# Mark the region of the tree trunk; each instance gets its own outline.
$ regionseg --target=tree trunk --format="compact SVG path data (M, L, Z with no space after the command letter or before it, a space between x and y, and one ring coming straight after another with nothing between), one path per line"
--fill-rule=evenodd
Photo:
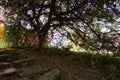
M44 35L38 34L39 43L38 47L41 53L45 53L44 52L45 44L44 46L45 43L46 35Z
M38 29L36 30L39 41L39 49L41 53L44 53L44 50L46 41L46 37L48 34L48 32L49 28L47 27L42 31Z
M39 49L41 53L45 53L43 52L44 50L44 39L43 41L42 37L43 36L39 37Z

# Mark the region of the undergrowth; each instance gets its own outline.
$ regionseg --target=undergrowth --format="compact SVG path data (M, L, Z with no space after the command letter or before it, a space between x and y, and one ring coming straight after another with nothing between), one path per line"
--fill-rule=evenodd
M86 52L73 52L60 49L54 48L46 48L45 50L45 54L53 55L66 56L70 56L71 60L72 61L76 61L83 65L85 65L93 68L96 69L105 71L107 76L108 76L108 79L102 78L102 80L109 80L107 79L114 80L119 80L120 78L120 57L114 56L112 56L108 54L101 54L97 53L97 54Z

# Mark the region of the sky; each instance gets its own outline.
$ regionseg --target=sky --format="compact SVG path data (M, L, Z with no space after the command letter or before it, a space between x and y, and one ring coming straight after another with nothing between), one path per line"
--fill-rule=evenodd
M5 21L3 20L5 20L4 13L4 7L3 9L0 5L0 21ZM4 24L1 24L1 22L0 23L0 27L4 27Z
M4 15L4 10L0 5L0 20L4 20L5 19L3 15Z

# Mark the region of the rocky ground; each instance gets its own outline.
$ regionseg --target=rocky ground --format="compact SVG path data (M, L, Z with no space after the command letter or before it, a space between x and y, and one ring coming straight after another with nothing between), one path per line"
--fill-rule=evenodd
M52 80L56 78L56 75L57 77L60 73L61 72L57 69L54 69L40 65L35 64L35 57L29 56L24 54L25 50L21 51L23 50L13 51L15 50L4 50L6 51L1 50L0 53L0 80Z
M72 56L73 55L68 55L54 54L47 52L50 54L44 53L46 54L41 54L38 50L28 49L15 49L11 50L11 49L9 50L1 50L0 53L0 80L105 80L106 75L105 71L101 71L96 69L94 69L88 66L82 65L84 64L79 63L79 61L73 61Z

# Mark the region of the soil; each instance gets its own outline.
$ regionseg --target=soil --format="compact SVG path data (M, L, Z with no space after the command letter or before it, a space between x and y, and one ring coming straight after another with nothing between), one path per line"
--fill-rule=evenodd
M67 74L71 79L72 80L102 80L102 77L104 77L104 74L100 72L100 70L92 68L89 66L84 65L79 62L80 61L75 61L71 59L72 57L72 55L66 55L54 54L50 53L48 54L44 53L46 54L41 54L38 50L30 49L13 49L19 53L24 54L22 55L27 55L29 57L33 57L34 59L34 63L33 61L32 65L40 65L48 67L55 69L57 69L64 73L65 74ZM9 77L7 77L4 79L2 80L23 80L23 77L22 79L17 75L13 75ZM35 78L30 77L29 80L35 80ZM26 80L25 77L24 80Z

